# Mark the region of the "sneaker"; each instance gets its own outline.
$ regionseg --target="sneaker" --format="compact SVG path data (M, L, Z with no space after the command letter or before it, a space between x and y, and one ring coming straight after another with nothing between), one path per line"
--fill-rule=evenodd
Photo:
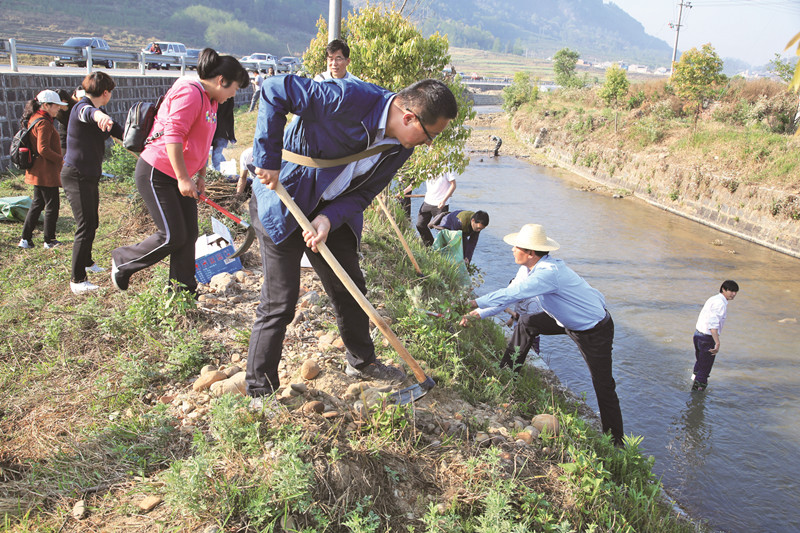
M25 239L21 239L18 245L18 247L25 249L30 249L34 248L33 242L30 240Z
M62 244L59 240L54 240L49 242L45 242L43 246L46 249L53 249L62 245Z
M386 365L376 360L376 361L361 369L357 369L348 362L345 371L346 375L363 379L376 379L388 381L402 381L407 377L405 372L401 369L397 367Z
M248 406L249 411L261 413L270 418L272 418L284 409L277 398L275 394L272 394L263 396L252 397Z
M112 258L111 273L111 280L114 287L118 290L122 291L127 290L128 286L128 280L124 279L123 280L119 274L119 271L114 260Z
M70 282L70 288L73 293L77 295L82 294L99 289L99 286L88 281L78 283Z
M89 273L100 273L105 271L106 269L102 267L101 267L95 263L94 263L90 266L85 268L86 272Z
M693 383L691 390L700 392L704 391L707 386L707 383L705 383L699 382L695 380Z

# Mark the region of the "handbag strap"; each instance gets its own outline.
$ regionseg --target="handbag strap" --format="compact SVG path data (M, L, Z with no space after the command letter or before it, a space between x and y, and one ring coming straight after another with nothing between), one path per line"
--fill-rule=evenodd
M352 155L335 159L322 159L305 156L291 152L286 150L282 150L282 158L287 161L303 166L318 168L327 168L344 165L356 161L367 158L385 151L390 148L394 144L382 144Z

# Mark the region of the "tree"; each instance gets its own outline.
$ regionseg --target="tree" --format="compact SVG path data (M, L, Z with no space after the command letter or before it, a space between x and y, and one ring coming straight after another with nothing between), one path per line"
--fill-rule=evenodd
M395 92L417 81L427 78L437 78L447 83L455 96L459 107L458 115L438 137L429 150L417 149L401 170L406 184L418 185L432 176L436 176L449 170L462 173L469 161L464 147L471 131L464 125L465 121L475 116L471 101L467 99L467 89L458 75L454 80L445 80L443 70L451 61L447 39L437 33L425 39L413 24L397 10L368 6L356 12L352 12L342 21L341 36L351 49L349 71L363 80L377 84ZM305 69L313 74L326 70L325 48L328 32L326 20L320 18L317 24L318 32L303 56Z
M618 101L627 94L630 84L625 70L617 65L613 65L606 70L606 78L603 86L598 93L600 97L604 100L606 104L612 107L615 111L615 133L617 129Z
M503 101L503 109L512 114L518 110L523 104L534 101L538 98L538 85L533 85L529 73L520 72L515 73L513 81L511 85L503 89L502 95Z
M706 101L712 99L719 87L727 79L722 73L723 63L711 45L707 43L699 50L693 48L683 53L680 60L675 66L671 81L678 96L689 101L695 105L694 128L696 129L698 118L703 106Z
M582 85L576 74L576 65L580 55L577 51L570 50L569 48L563 48L557 52L553 57L553 67L555 74L555 83L562 87L578 87Z
M783 60L780 54L775 53L774 58L769 61L770 71L783 81L788 84L792 81L794 75L795 67L791 61Z

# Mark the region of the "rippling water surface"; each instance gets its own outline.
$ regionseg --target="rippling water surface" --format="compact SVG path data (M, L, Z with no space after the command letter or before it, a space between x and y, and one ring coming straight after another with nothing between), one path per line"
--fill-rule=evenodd
M587 183L567 173L530 165L525 161L502 155L498 158L474 155L468 170L460 178L450 209L486 210L491 216L490 224L482 234L473 260L486 275L480 294L505 286L518 270L502 237L531 222L543 224L549 236L562 244L556 254L604 294L616 325L613 366L627 432L644 436L643 448L656 457L655 469L670 495L693 517L707 520L713 528L726 531L800 531L800 423L800 371L798 341L800 310L800 261L670 214L630 198L620 199L578 189ZM689 393L694 356L692 337L697 316L705 300L717 292L723 279L735 279L742 289L729 307L720 351L705 394ZM597 409L588 371L575 346L565 337L542 337L542 355L563 382ZM415 217L420 200L415 200L411 216Z

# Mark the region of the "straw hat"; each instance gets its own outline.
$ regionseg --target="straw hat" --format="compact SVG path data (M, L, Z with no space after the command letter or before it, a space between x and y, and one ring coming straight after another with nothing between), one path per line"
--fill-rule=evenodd
M559 249L560 245L555 241L547 237L544 228L538 224L527 224L523 226L519 232L506 235L503 240L510 245L529 250L542 251L553 251Z

